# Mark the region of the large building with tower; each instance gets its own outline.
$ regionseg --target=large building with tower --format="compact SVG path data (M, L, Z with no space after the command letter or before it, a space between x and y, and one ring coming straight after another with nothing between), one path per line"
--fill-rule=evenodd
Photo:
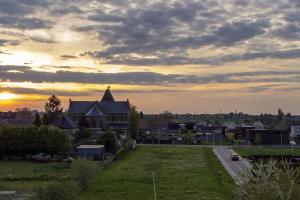
M93 130L93 132L99 133L106 129L121 129L126 131L129 127L130 115L130 110L131 106L128 99L125 101L116 101L113 96L111 92L110 87L108 87L105 92L101 100L91 101L76 101L70 100L69 104L68 113L68 117L74 121L78 126L83 126Z

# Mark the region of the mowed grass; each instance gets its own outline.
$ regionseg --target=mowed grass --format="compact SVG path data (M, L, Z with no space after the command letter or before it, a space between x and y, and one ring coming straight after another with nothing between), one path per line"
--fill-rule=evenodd
M82 193L78 199L83 200L153 200L153 184L152 173L155 173L156 188L158 200L198 200L205 199L209 200L220 199L233 199L232 191L234 186L233 181L221 165L210 149L212 148L200 147L175 147L165 146L153 147L139 146L137 150L124 157L123 159L112 164L109 168L105 170L97 177L95 181L86 191Z
M234 148L235 151L243 157L248 157L252 155L258 155L256 154L263 155L293 155L300 156L300 148L294 148L293 150L290 148L275 148L257 147L253 147L251 148Z

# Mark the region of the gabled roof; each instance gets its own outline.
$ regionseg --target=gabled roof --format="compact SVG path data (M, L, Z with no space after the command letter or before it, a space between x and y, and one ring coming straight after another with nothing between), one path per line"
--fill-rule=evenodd
M130 109L129 102L127 101L116 101L112 102L106 101L102 101L104 102L99 102L100 107L104 109L107 113L128 113Z
M63 129L75 129L80 127L71 119L67 116L65 115L61 115L61 116L55 119L52 123L52 125L57 126Z
M130 109L130 106L128 101L112 101L114 102L108 101L99 102L89 101L84 102L82 101L71 101L69 107L68 112L71 113L85 113L87 114L92 110L94 111L90 113L93 114L96 109L91 109L96 105L97 105L98 109L103 113L128 113Z
M114 102L115 101L113 96L110 90L110 87L108 87L105 92L102 98L101 102L105 101L106 103L106 101L110 102Z
M94 101L70 101L68 112L71 113L87 113L88 111L95 103Z
M96 101L95 103L90 109L87 113L86 116L93 117L100 117L104 116L104 114L99 107L99 105Z

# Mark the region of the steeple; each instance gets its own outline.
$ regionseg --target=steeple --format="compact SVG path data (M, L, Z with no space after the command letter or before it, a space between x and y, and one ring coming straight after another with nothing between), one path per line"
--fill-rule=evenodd
M111 91L110 90L110 86L108 86L103 96L101 101L115 101L113 96L112 95Z

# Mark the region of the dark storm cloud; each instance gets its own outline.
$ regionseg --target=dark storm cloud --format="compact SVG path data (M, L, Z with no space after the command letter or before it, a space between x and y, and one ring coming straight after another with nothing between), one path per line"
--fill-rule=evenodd
M28 38L30 40L34 42L41 43L46 43L51 44L56 43L53 39L45 38L36 36L34 37L32 36Z
M219 23L227 19L227 13L218 8L216 4L210 8L205 1L192 2L188 2L174 3L171 4L163 2L150 4L146 9L139 8L126 8L126 12L122 12L117 9L109 12L99 11L89 16L88 19L98 23L97 25L79 26L75 29L78 31L93 31L98 33L100 40L109 46L106 50L102 51L86 52L81 55L90 55L95 58L100 58L105 59L107 63L116 64L142 65L177 64L201 62L190 59L186 56L187 49L199 48L208 45L213 45L217 47L232 46L240 42L244 42L257 36L264 34L270 26L268 18L260 19L237 19L231 22ZM131 54L139 54L154 57L150 59L140 58L133 59Z
M14 46L19 45L19 41L15 40L0 39L0 47L3 46L11 46L9 45Z
M52 22L48 20L31 17L31 15L34 15L38 9L41 9L46 7L50 5L50 1L46 0L41 1L37 0L28 0L24 1L12 0L1 0L0 3L0 26L9 28L24 29L31 29L50 28L52 24Z
M13 82L20 82L29 81L37 83L46 82L60 82L64 83L71 82L82 83L105 84L131 84L154 85L182 84L191 83L196 84L219 83L254 83L259 82L263 83L278 82L300 82L300 71L265 71L245 72L225 73L202 76L190 75L168 74L168 75L159 73L147 72L134 72L112 73L84 73L58 70L56 73L48 72L35 71L28 67L8 66L0 66L0 79L4 81L9 80ZM13 73L12 70L20 72L18 73Z
M217 65L238 61L248 61L256 59L264 59L268 58L279 59L289 59L300 58L300 49L292 49L288 50L281 50L275 51L277 50L272 51L256 52L250 52L239 54L234 54L222 56L218 56L202 58L191 60L191 63L200 64L208 64Z
M34 29L49 28L51 27L53 23L51 21L47 20L43 20L35 18L28 18L17 16L3 16L5 17L0 17L0 26L5 27L11 28L26 29Z
M233 54L208 57L196 58L191 58L187 56L159 56L156 58L136 58L128 56L120 56L108 61L107 63L112 64L119 64L138 65L136 66L143 65L147 66L156 65L173 65L196 64L202 64L217 65L221 65L227 63L239 61L249 61L257 59L265 59L269 58L276 59L289 59L300 58L300 49L291 49L289 50L270 51L258 52L250 52L238 54ZM91 52L86 52L86 54L93 56L98 54Z
M68 55L61 55L60 57L63 59L76 59L77 57L78 56Z
M295 45L288 42L296 42L300 40L300 3L296 0L251 0L247 1L241 0L224 1L210 0L162 1L138 0L68 0L64 1L60 0L51 1L29 0L24 1L12 0L0 0L0 27L25 30L38 29L52 29L64 15L72 14L79 23L73 30L86 34L92 32L98 35L98 40L106 46L106 50L97 50L82 52L82 56L86 55L110 64L135 65L171 65L194 64L204 64L221 65L229 62L268 58L277 58L282 59L297 58L298 54ZM243 44L248 53L232 54L227 56L221 55L206 58L201 56L189 57L189 50L197 49L208 46L216 49L225 48L240 48ZM271 49L261 49L253 42L258 39L267 46L270 38L278 40ZM55 43L51 38L29 37L22 38L41 43ZM49 16L45 18L38 17L37 13L45 13Z
M81 14L85 11L83 11L78 7L74 5L68 6L55 5L55 6L50 9L49 12L51 15L56 16L62 16L68 14Z
M43 90L27 88L21 88L5 87L1 87L0 85L0 89L2 90L11 92L17 94L32 94L47 95L51 95L53 94L61 96L85 96L90 95L93 93L91 92L83 92L85 91L76 92L64 90L54 90L56 89L51 90L47 89L48 90Z
M104 83L108 84L111 83L136 84L158 84L181 83L192 83L196 81L199 77L193 76L178 75L176 74L166 75L158 73L146 72L138 72L116 73L83 73L79 72L59 71L55 73L36 71L30 69L26 67L4 66L0 68L0 79L14 81L18 82L29 81L38 83L43 82L67 82L88 83L92 83L99 84ZM12 73L7 71L16 70L23 73Z

